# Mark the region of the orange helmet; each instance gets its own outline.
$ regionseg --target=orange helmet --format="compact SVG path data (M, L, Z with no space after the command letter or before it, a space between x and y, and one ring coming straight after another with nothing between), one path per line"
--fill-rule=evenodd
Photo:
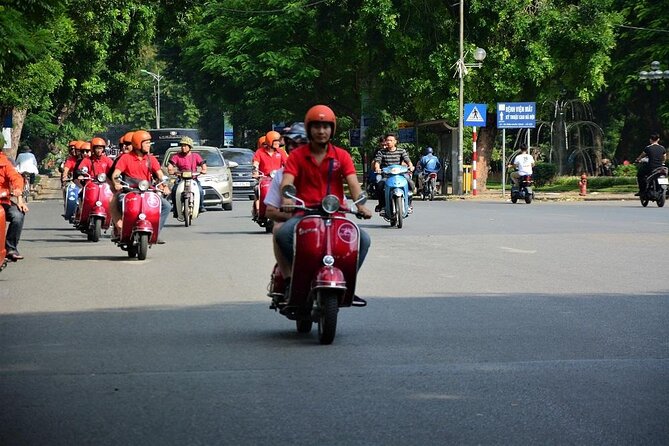
M265 142L268 146L272 147L274 141L277 141L281 139L281 136L279 132L275 131L270 131L266 133L265 138Z
M134 149L140 149L142 145L143 142L149 140L149 142L152 138L150 133L144 130L138 130L140 131L133 132L132 139L132 145Z
M332 134L334 135L336 128L336 116L332 110L328 106L322 105L315 105L308 110L305 116L304 123L307 131L307 135L309 138L309 134L310 124L313 122L327 122L332 124Z
M257 147L258 149L262 147L265 143L266 142L266 138L265 136L261 136L258 140Z
M122 143L126 143L130 144L132 143L132 139L134 132L132 131L128 131L121 139Z
M82 151L86 150L90 151L91 149L91 144L88 142L82 142L79 147L79 150Z
M100 146L106 147L106 142L103 138L99 137L94 137L90 142L91 147Z
M78 141L74 140L73 140L68 143L68 149L76 148L77 144L78 146Z
M77 150L81 150L81 147L84 142L85 141L77 140L74 145L75 149Z

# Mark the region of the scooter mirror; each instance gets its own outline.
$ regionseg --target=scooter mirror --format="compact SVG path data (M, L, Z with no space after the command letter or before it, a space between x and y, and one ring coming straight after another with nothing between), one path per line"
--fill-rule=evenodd
M296 194L297 192L295 186L291 184L287 185L282 188L282 196L286 198L290 198L291 199L296 200Z

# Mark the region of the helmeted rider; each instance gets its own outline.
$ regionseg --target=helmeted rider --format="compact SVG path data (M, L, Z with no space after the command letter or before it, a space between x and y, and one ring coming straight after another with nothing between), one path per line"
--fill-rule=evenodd
M645 194L646 190L646 179L656 168L664 166L666 159L666 148L659 144L660 139L659 134L655 133L650 136L649 140L650 144L644 148L640 155L635 159L638 164L643 158L647 158L647 162L642 163L638 170L637 177L639 192L635 195L637 196Z
M273 172L284 166L287 158L286 152L280 149L280 145L281 135L275 131L268 131L265 136L265 140L261 148L256 151L252 161L253 169L253 177L257 178L263 175L268 176ZM259 185L255 186L255 197L253 205L252 214L254 221L257 217L259 208Z
M389 133L385 135L385 147L378 151L374 160L374 171L378 174L382 173L382 169L391 165L398 165L403 163L407 165L409 170L405 175L409 185L409 213L413 212L412 204L413 190L415 186L411 178L414 167L406 150L402 148L397 148L397 136L393 133ZM385 178L381 177L377 184L377 194L379 202L375 210L383 212L385 207Z
M90 142L84 141L79 147L80 158L77 161L73 170L74 174L74 182L78 184L81 187L83 187L83 175L90 172L88 166L90 162L91 154L92 151ZM79 195L81 196L84 190L80 190Z
M520 153L516 155L512 164L517 169L513 172L512 172L510 177L512 182L514 186L518 185L519 178L523 176L532 175L533 173L533 168L535 161L531 154L528 153L528 147L524 144L520 144Z
M107 173L107 175L110 181L110 184L113 188L113 182L111 181L111 177L116 165L123 155L132 152L132 137L134 132L130 131L123 135L119 140L119 150L116 156L113 161L111 166Z
M70 177L70 172L74 173L74 169L81 156L79 149L84 141L77 140L71 141L68 145L69 155L63 164L63 169L61 173L61 187Z
M123 187L119 180L122 174L128 183L134 185L143 180L151 181L155 178L163 182L164 175L155 156L150 154L151 142L151 134L143 129L133 132L132 141L132 151L121 158L115 167L111 177L114 185L115 194L110 205L110 211L114 226L119 234L122 227L122 214L121 205L124 193L122 193ZM163 228L171 210L171 205L163 195L159 194L161 201L159 232ZM160 187L164 195L169 193L169 188L164 183ZM165 242L159 237L157 243L163 244Z
M173 155L168 162L167 170L169 175L174 175L178 172L187 172L197 173L200 166L200 174L206 174L207 170L206 160L203 159L199 153L191 151L194 143L191 137L183 136L179 143L181 148L180 152ZM204 204L204 190L199 179L195 179L198 185L200 196L200 200L199 213L206 212ZM171 197L172 203L176 204L176 194L177 184L172 187ZM177 218L176 207L173 210L173 216Z
M419 185L419 189L422 189L424 181L425 181L430 173L438 173L441 168L441 164L438 157L434 156L432 147L427 147L425 150L425 155L421 158L417 164L417 170L422 174L418 176Z
M96 177L101 174L107 174L113 163L112 159L105 155L106 141L100 137L94 137L90 142L92 152L89 157L84 156L77 168L77 170L82 170L85 166L88 170L88 172L91 177Z
M351 196L357 200L362 192L351 156L347 151L332 144L331 140L336 130L336 116L330 108L324 105L315 105L307 111L304 121L309 142L293 150L284 169L281 188L293 184L296 188L297 197L304 201L307 207L317 207L328 193L336 195L344 205L344 193L343 182L347 183ZM287 220L275 234L283 265L291 265L293 256L294 228L303 215L296 215ZM362 264L369 249L370 241L369 235L365 231L360 230L359 268ZM371 218L372 212L361 203L357 203L357 210L366 219ZM282 271L287 284L290 282L291 272L289 267L287 271ZM293 204L291 199L282 196L282 206Z

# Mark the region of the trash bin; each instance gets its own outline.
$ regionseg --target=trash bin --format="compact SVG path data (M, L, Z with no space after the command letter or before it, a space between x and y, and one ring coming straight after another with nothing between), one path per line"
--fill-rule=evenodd
M471 173L472 166L470 165L463 165L463 193L470 193L472 189L472 171Z

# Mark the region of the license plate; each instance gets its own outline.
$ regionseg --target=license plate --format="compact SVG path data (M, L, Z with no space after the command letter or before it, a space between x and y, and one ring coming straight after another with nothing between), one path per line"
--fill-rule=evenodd
M251 185L250 182L233 182L233 187L248 187Z
M657 180L658 184L663 185L669 185L669 179L666 177L659 177Z

